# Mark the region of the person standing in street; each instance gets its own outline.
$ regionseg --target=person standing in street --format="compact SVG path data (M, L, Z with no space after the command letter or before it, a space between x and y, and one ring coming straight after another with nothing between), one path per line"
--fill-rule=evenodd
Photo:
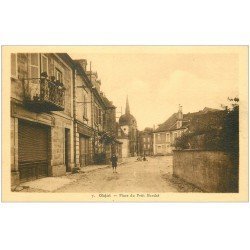
M116 169L117 167L117 163L118 159L116 155L114 154L113 154L110 160L112 163L113 173L117 173Z

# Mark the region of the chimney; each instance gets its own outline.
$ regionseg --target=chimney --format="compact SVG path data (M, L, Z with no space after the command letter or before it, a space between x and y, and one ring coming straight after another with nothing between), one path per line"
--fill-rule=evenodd
M79 62L82 67L86 73L87 65L87 60L85 59L81 59L76 61Z
M179 104L178 116L177 127L178 128L182 127L183 114L182 111L182 106Z
M182 120L183 118L182 107L179 103L178 117L179 120Z

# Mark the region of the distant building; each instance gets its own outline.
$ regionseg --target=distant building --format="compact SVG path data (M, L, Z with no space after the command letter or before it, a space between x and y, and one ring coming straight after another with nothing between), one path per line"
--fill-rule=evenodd
M117 138L120 143L121 141L122 146L120 147L122 147L119 152L118 157L120 156L120 157L124 158L129 157L129 138L128 134L125 134L123 130L119 124L120 123L116 123Z
M105 145L106 161L108 163L110 162L111 154L115 154L118 156L118 160L120 161L122 157L122 142L119 141L117 137L117 132L116 113L116 108L113 104L113 102L108 99L104 94L105 93L101 92L101 96L106 106L106 108L103 120L103 125L105 133L106 138L108 138L112 140L112 142Z
M150 156L148 155L153 155L153 129L151 128L145 128L144 131L140 131L139 134L139 154L141 155L145 155Z
M136 156L138 152L138 136L137 123L135 117L130 113L130 109L128 100L128 96L126 102L126 107L125 114L121 115L119 119L119 125L122 131L123 135L123 153L124 157Z
M165 155L172 154L173 149L175 149L174 145L176 138L180 137L184 133L188 131L193 131L199 129L199 130L204 129L205 126L209 126L213 127L220 128L222 111L217 109L205 108L198 112L183 114L181 105L179 106L179 110L167 119L164 123L160 124L158 128L153 132L153 145L154 155Z

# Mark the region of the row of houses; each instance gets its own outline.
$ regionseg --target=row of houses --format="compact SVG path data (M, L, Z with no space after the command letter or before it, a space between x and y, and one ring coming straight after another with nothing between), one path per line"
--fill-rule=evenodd
M214 109L206 107L204 109L197 112L183 114L181 105L177 112L171 115L165 122L161 124L156 128L146 128L144 131L140 132L140 137L139 149L141 155L168 155L172 154L174 149L176 149L176 140L184 134L191 133L197 133L201 135L196 137L196 140L190 141L189 148L197 148L201 149L204 145L202 138L203 131L207 131L213 129L218 131L222 129L222 125L224 120L225 112L222 110Z
M101 83L96 72L87 71L87 60L73 60L67 53L12 53L11 58L11 161L11 179L12 185L25 181L46 176L58 176L63 175L68 171L73 171L91 164L105 163L109 160L111 153L122 154L122 142L117 140L116 108L101 90Z

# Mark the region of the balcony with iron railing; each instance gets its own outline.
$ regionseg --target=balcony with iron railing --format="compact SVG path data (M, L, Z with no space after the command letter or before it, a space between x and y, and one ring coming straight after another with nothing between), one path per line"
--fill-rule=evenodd
M23 89L24 103L26 107L33 110L37 112L62 111L64 110L65 104L65 88L62 82L55 81L54 76L49 79L46 77L42 77L40 78L35 78L23 79Z

